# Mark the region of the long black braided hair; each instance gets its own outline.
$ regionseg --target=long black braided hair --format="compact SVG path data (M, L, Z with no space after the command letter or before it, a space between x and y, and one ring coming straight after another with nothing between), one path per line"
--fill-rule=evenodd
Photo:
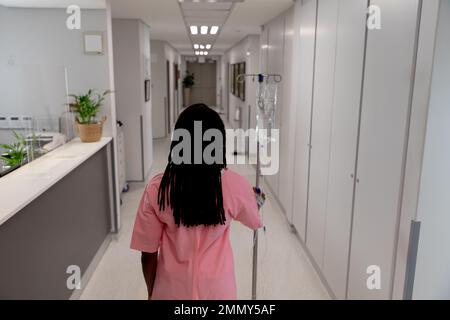
M203 225L208 226L224 225L226 220L223 203L222 186L222 170L227 167L226 158L226 133L224 124L218 113L204 104L195 104L184 110L180 115L175 126L175 132L179 129L183 129L189 132L191 138L190 149L190 162L178 164L173 159L173 151L176 146L184 141L172 140L167 166L161 181L158 193L158 203L160 210L164 210L168 205L172 208L176 225L190 227ZM194 157L195 150L194 131L196 121L201 123L201 138L208 129L217 129L222 135L222 146L217 155L221 160L208 165L202 155L201 162L196 163ZM211 142L201 139L202 153Z

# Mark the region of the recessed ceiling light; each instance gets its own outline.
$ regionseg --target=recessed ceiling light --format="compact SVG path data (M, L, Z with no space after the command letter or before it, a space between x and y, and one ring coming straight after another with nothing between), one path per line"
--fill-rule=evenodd
M211 47L211 44L207 44L206 47L207 50L211 49L212 45Z
M200 55L200 52L199 51L195 51L195 55Z
M214 35L218 33L219 27L217 26L212 26L210 30L210 34Z
M194 49L199 49L199 45L198 44L194 44Z
M196 26L190 26L190 30L192 35L197 35L198 33L198 27Z
M205 46L204 45L200 45L200 49L205 49Z
M201 26L200 31L202 35L204 35L208 34L208 26Z
M204 55L208 55L209 54L206 50L204 53Z

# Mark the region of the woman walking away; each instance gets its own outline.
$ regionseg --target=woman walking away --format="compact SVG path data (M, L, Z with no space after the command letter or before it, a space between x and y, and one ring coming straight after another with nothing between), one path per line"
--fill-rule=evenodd
M176 125L167 166L164 173L154 177L147 185L138 210L131 242L131 248L142 252L142 268L148 291L148 298L158 300L236 300L236 288L233 255L229 238L231 223L235 219L251 229L262 228L262 223L258 210L257 197L254 190L245 178L227 168L225 126L218 114L204 104L197 104L188 108L180 115Z

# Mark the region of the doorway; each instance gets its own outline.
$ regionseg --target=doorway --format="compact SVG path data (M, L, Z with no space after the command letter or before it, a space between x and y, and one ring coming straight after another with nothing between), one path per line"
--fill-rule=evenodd
M170 73L171 75L170 68L170 62L168 59L166 62L166 68L167 88L167 92L165 102L166 106L165 106L167 111L166 114L167 115L166 119L167 123L167 135L170 135L171 131L171 97L170 78Z
M175 122L180 112L179 89L179 84L180 76L179 65L176 63L174 63L173 65L174 87L174 122Z
M216 108L217 100L216 94L217 80L217 71L216 67L218 62L211 60L204 63L194 62L187 62L187 68L188 72L193 73L195 78L195 84L192 89L191 96L191 104L203 103L214 109Z

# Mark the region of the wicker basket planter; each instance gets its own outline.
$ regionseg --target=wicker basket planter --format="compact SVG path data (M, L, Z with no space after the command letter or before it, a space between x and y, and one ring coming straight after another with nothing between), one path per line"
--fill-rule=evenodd
M101 139L102 135L102 131L104 122L106 121L106 117L103 117L101 121L97 123L93 124L82 124L77 121L76 123L76 127L80 137L81 141L84 142L88 143L97 142Z

